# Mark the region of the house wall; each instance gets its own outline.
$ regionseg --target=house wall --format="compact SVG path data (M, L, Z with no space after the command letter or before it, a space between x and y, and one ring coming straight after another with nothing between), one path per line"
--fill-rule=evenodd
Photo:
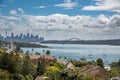
M74 70L74 66L70 61L66 66L67 69L71 69Z

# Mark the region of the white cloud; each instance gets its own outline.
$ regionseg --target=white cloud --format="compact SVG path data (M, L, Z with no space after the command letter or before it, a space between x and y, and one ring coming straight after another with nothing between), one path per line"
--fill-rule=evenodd
M78 5L78 3L77 2L73 2L70 0L64 0L64 3L60 4L56 4L53 6L60 7L61 7L65 9L72 9Z
M13 15L17 14L16 10L12 10L11 9L10 14Z
M18 12L19 10L21 13L25 13L24 12L22 8L18 8Z
M40 6L38 7L34 7L37 8L46 8L48 6Z
M120 33L120 15L118 14L113 15L108 17L102 14L96 17L80 15L74 16L70 16L62 14L54 14L46 16L36 16L23 14L21 17L21 15L13 16L5 16L1 15L0 20L0 30L5 31L3 30L7 30L16 33L26 33L28 32L36 34L41 34L39 35L45 37L45 39L65 39L73 37L77 37L81 39L103 39L116 38L120 38L120 36L118 36Z
M120 13L120 0L93 0L95 1L94 5L85 6L84 5L83 10L104 10L116 12Z

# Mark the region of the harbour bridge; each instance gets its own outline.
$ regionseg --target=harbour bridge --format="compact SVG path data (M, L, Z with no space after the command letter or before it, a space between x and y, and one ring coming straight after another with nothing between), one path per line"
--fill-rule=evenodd
M66 40L70 41L79 41L81 39L77 38L70 38Z

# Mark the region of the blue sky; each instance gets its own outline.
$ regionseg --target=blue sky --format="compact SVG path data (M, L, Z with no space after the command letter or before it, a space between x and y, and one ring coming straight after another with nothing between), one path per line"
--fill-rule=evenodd
M9 15L9 11L13 9L22 8L25 12L26 14L35 15L49 15L57 13L71 15L87 15L96 16L102 13L102 14L111 15L115 14L115 12L105 11L94 11L82 10L83 7L89 5L91 5L95 3L95 0L94 1L92 0L64 0L66 1L62 0L1 0L0 3L1 6L0 6L2 14L7 15ZM72 3L76 3L75 4L73 7L72 5L69 7L66 6L66 8L61 6L62 7L56 6L55 5L68 3L68 2L72 4ZM72 2L69 2L70 1Z
M67 39L72 37L76 37L82 39L109 39L120 38L118 35L120 32L120 4L120 0L0 0L0 33L4 35L4 31L8 31L8 33L14 32L15 34L26 33L37 34L40 36L46 37L44 38L46 39Z

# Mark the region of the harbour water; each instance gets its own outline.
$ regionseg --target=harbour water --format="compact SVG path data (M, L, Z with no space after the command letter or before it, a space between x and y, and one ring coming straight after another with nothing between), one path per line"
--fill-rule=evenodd
M51 51L51 55L56 57L59 58L60 56L64 56L68 58L80 60L78 59L82 58L86 58L87 61L95 60L99 58L101 58L105 61L109 63L110 62L118 61L120 58L120 46L106 45L91 45L85 44L87 45L77 44L41 44L47 46L50 48L31 48L23 47L21 48L25 54L26 51L28 51L32 54L36 53L34 52L40 52L38 53L43 54L43 50L49 50Z

